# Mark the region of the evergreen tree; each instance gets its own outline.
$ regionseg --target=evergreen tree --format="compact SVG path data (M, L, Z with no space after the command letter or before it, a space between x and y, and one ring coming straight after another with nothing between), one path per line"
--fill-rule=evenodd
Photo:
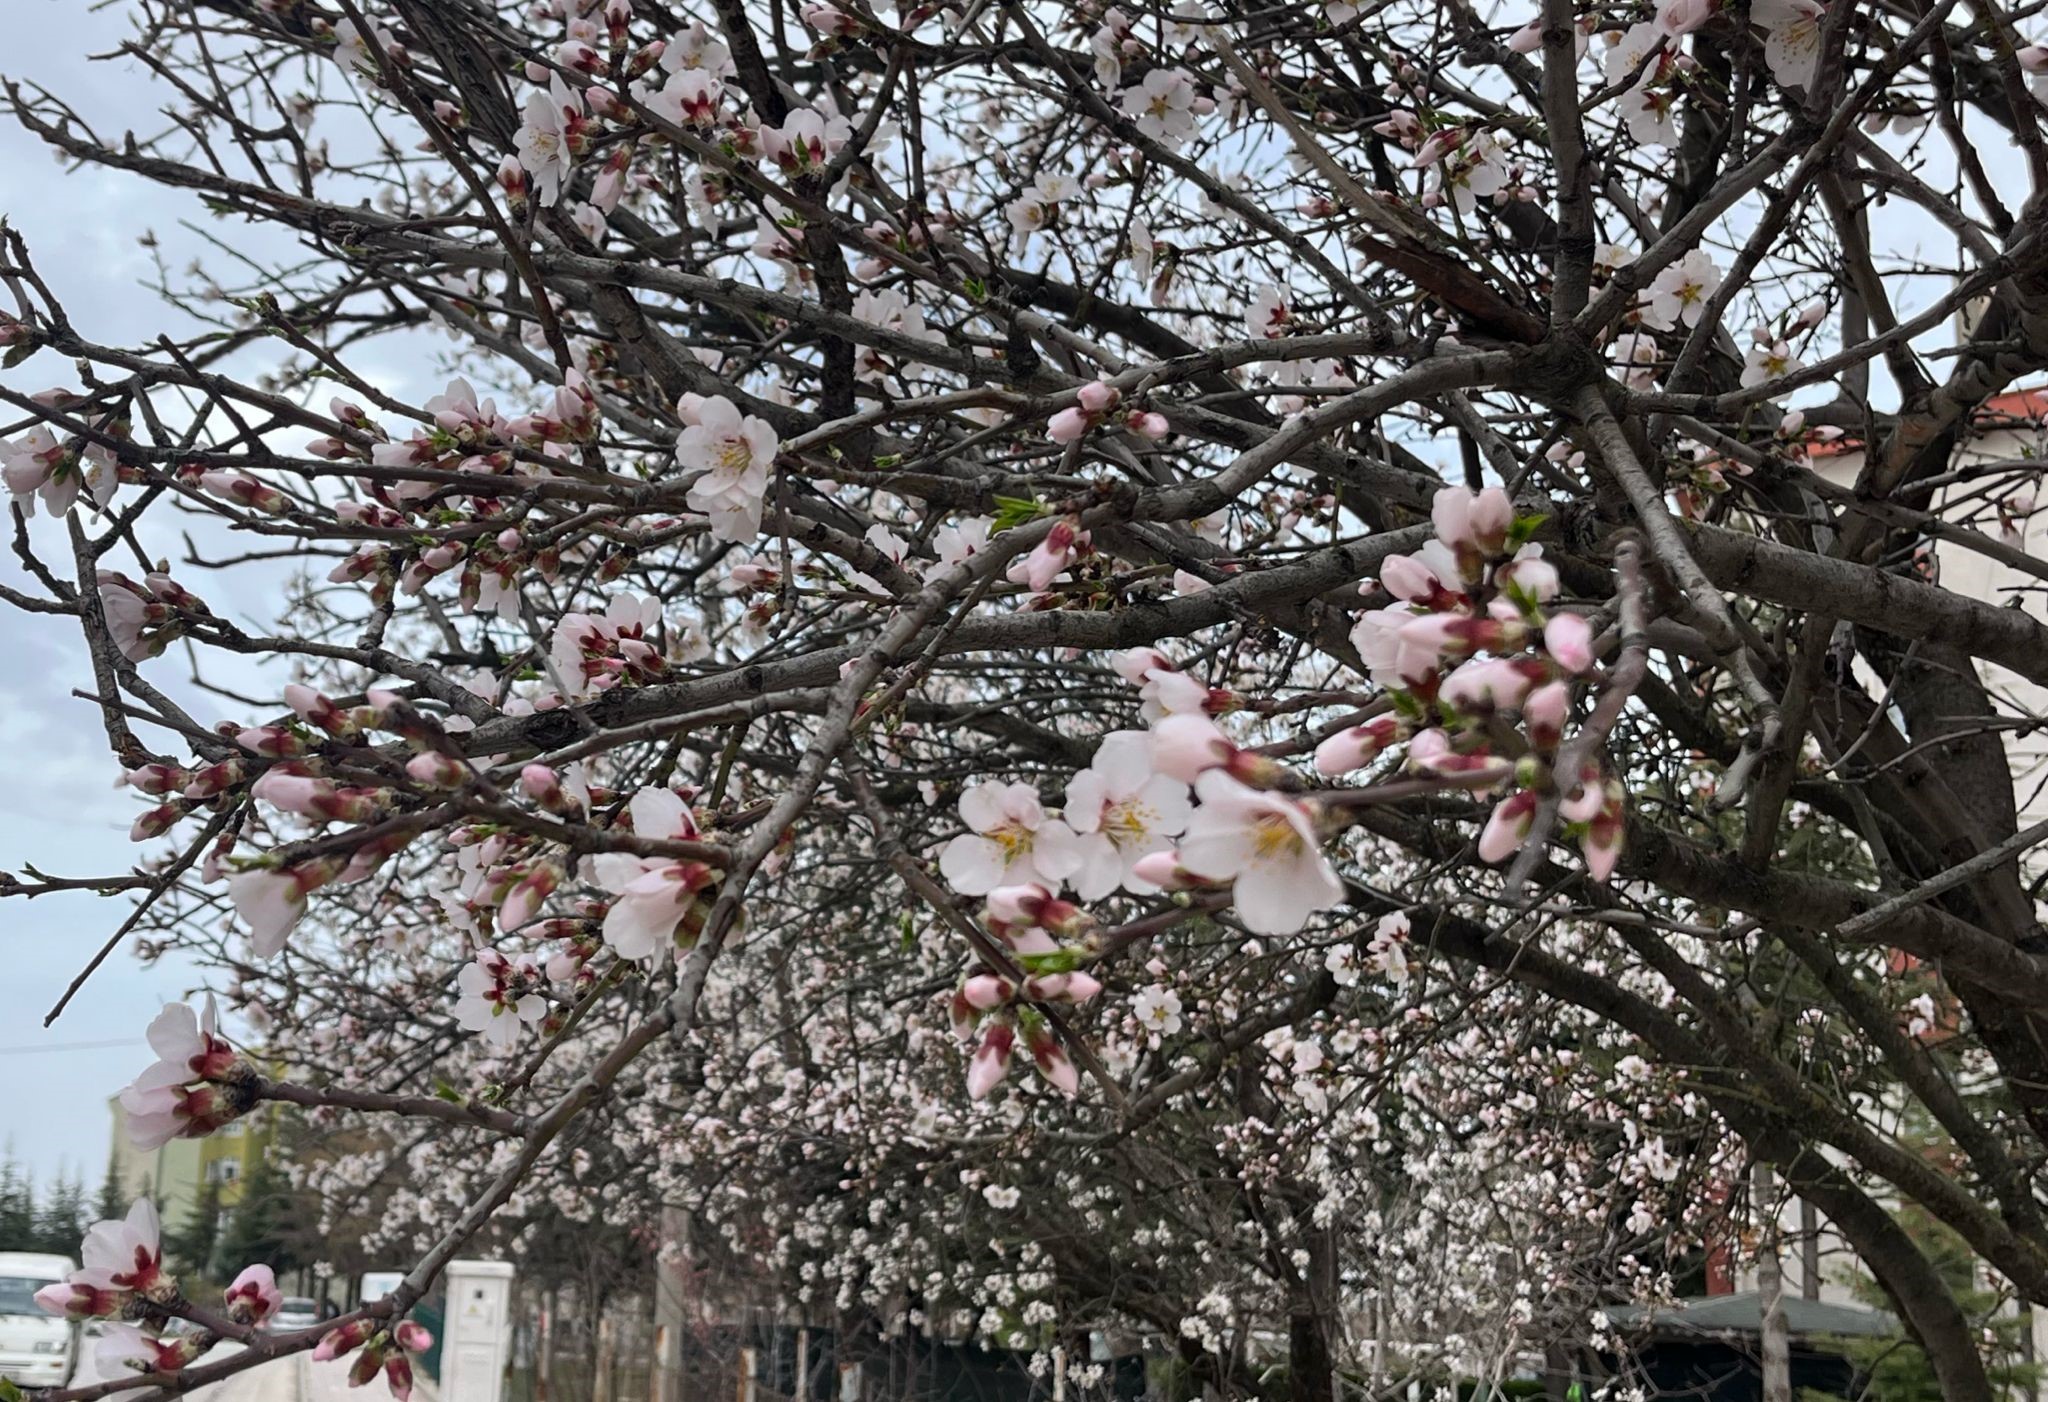
M59 1176L35 1214L35 1233L39 1250L76 1258L87 1223L85 1219L86 1203L82 1179L70 1169L60 1169Z
M293 1189L265 1158L258 1158L243 1180L242 1198L227 1215L216 1247L225 1269L237 1271L250 1264L268 1264L280 1275L302 1263L292 1245L291 1224L295 1218Z
M105 1173L95 1206L96 1220L116 1220L124 1217L131 1206L118 1176L116 1152L110 1147Z
M0 1162L0 1250L31 1251L38 1249L34 1186L32 1176L14 1157L10 1146L4 1162Z
M167 1231L164 1241L165 1252L179 1275L208 1278L221 1238L223 1217L220 1183L209 1175L203 1183L197 1198L182 1223Z

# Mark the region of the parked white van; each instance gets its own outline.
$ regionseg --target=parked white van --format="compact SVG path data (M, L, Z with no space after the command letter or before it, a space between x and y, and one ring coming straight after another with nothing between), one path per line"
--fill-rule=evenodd
M32 1298L39 1289L65 1279L77 1266L64 1256L26 1253L0 1253L0 1378L32 1387L61 1387L69 1381L76 1362L78 1331L73 1324L43 1311Z

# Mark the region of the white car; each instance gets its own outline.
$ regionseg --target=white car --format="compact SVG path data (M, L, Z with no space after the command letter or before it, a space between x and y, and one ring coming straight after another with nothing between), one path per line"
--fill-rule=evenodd
M285 1297L281 1301L278 1309L268 1321L267 1328L275 1332L288 1332L312 1328L320 1322L320 1308L318 1302L310 1298L300 1297Z
M42 1310L33 1300L36 1292L67 1277L77 1265L64 1256L26 1253L0 1253L0 1378L29 1387L61 1387L70 1380L77 1356L77 1331L73 1325Z

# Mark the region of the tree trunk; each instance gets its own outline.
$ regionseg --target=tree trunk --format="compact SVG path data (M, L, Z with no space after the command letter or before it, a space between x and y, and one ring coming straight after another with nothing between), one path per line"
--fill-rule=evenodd
M1758 1253L1759 1297L1762 1319L1761 1348L1762 1402L1792 1402L1789 1349L1789 1323L1785 1312L1776 1177L1769 1164L1760 1162L1754 1167L1753 1180L1757 1210L1763 1215L1764 1225Z
M1334 1255L1328 1230L1315 1227L1306 1213L1300 1214L1311 1258L1296 1289L1289 1320L1290 1402L1335 1402L1336 1381L1330 1338L1330 1319L1336 1300Z

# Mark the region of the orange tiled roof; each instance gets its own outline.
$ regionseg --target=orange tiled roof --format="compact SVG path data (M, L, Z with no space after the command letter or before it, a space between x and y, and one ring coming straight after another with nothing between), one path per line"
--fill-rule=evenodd
M2048 425L2048 386L2007 392L1990 398L1976 411L1979 427L1992 428ZM1850 436L1808 444L1807 451L1809 457L1827 458L1863 450L1863 441Z

